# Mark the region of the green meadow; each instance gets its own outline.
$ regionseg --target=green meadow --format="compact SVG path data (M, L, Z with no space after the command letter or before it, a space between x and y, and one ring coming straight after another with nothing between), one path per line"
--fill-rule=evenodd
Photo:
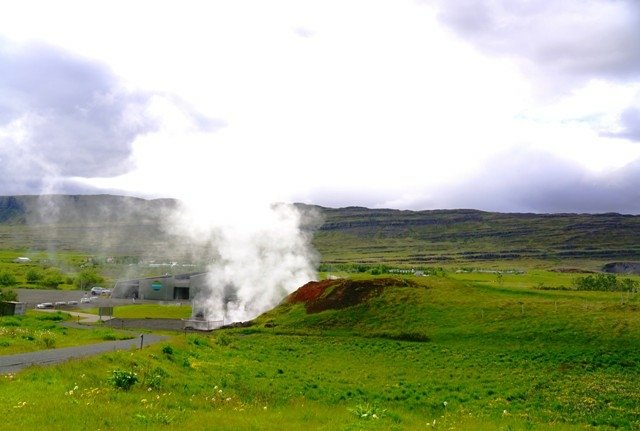
M6 428L92 429L321 429L334 430L389 429L526 430L640 429L640 301L637 293L591 292L538 289L538 278L529 281L527 273L496 280L496 274L478 274L481 279L461 280L451 277L351 276L359 287L383 283L384 288L344 308L339 304L318 312L307 312L308 303L287 301L256 319L253 326L198 334L177 334L169 341L140 350L114 352L50 367L34 367L0 379L0 404L5 411ZM340 290L331 286L320 299L331 300ZM522 285L513 283L510 277L521 277ZM473 273L458 273L456 277L472 277Z
M0 316L0 355L23 353L45 349L58 348L122 339L133 338L132 334L104 327L87 330L62 325L64 322L74 322L69 314L60 312L52 313L29 311L25 316Z
M135 305L126 305L114 307L113 312L113 317L117 318L134 319L154 318L155 319L182 319L191 317L192 309L190 305L169 305L161 306L149 304L139 304ZM95 314L97 315L99 311L97 308L82 309L83 313Z

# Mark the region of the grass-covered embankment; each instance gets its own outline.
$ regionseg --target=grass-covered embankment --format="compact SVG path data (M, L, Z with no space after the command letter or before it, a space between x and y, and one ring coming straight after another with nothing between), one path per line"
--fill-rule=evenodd
M335 308L345 291L337 285L329 286L318 297L323 305L308 313L305 302L288 302L257 319L254 326L199 335L178 335L170 342L139 351L117 352L49 368L27 370L13 377L0 379L0 403L9 414L5 420L7 427L52 427L56 429L348 429L561 429L635 429L640 427L640 370L638 298L633 295L621 299L619 294L598 292L543 291L500 284L475 285L445 278L413 277L408 280L373 282L374 294L366 294L367 279L355 280L361 303L348 296L350 307ZM113 370L137 374L130 390L119 389L111 378Z

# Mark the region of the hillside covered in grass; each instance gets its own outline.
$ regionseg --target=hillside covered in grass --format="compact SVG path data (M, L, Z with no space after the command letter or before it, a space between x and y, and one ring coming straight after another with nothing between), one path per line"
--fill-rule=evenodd
M4 408L6 428L99 429L205 429L240 430L260 429L393 430L433 429L474 430L630 430L640 428L640 351L640 301L635 293L554 291L515 286L511 283L461 281L442 277L367 277L311 282L291 294L279 306L254 320L253 325L199 334L180 334L160 345L130 352L115 352L55 366L25 370L19 374L0 378L0 404Z
M427 404L432 410L440 401L448 403L448 408L473 415L511 415L521 421L546 422L563 422L599 426L605 429L634 429L640 426L640 387L636 384L640 374L640 355L636 348L640 343L640 300L637 293L627 295L599 292L542 291L531 288L517 288L495 282L474 284L438 277L414 277L406 278L365 277L353 279L340 279L309 283L290 295L280 306L256 319L255 326L275 334L353 337L369 340L395 340L398 351L389 355L387 372L378 373L397 376L398 381L403 381L401 398L407 405L419 410ZM383 405L393 400L382 385L371 397Z
M316 222L308 229L314 229L314 244L326 265L357 263L373 265L382 264L405 266L440 266L494 262L517 262L521 265L563 266L577 264L588 269L599 270L606 264L618 261L640 261L640 216L615 214L506 214L463 209L455 210L407 211L353 207L336 209L299 204L300 208L318 212L323 222L318 228ZM206 255L207 251L187 243L186 239L171 234L164 224L179 202L171 199L149 200L118 196L24 196L0 197L0 249L65 250L123 255L159 255L168 253L166 244L171 244L170 251L175 259Z
M371 209L356 207L339 209L322 208L325 221L315 237L315 243L323 255L323 261L327 263L341 263L357 261L374 264L383 262L388 263L420 265L440 265L459 262L506 261L586 261L605 262L609 260L640 260L640 216L615 214L541 214L499 213L470 210L404 211L388 209Z

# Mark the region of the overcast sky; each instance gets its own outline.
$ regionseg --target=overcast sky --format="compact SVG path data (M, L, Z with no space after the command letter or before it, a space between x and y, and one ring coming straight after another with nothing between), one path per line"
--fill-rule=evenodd
M523 0L203 1L23 1L0 5L0 195L52 193L115 193L151 197L177 197L233 205L243 201L297 201L335 207L353 205L410 209L467 208L504 211L640 213L640 3L636 0Z

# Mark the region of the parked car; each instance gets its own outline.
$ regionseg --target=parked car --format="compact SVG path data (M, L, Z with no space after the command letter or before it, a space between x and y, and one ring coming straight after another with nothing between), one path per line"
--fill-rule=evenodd
M36 308L40 309L44 309L53 308L54 306L54 304L50 302L44 302L46 303L41 303L36 305Z
M63 301L58 301L54 303L55 308L56 307L63 306L67 305L67 302Z
M93 287L92 287L90 292L91 292L92 295L101 295L105 289L103 287L95 286Z
M87 297L83 297L82 299L81 297L80 303L90 303L92 298Z
M70 301L68 301L67 304L72 306L74 305L78 305L78 301L72 300Z

